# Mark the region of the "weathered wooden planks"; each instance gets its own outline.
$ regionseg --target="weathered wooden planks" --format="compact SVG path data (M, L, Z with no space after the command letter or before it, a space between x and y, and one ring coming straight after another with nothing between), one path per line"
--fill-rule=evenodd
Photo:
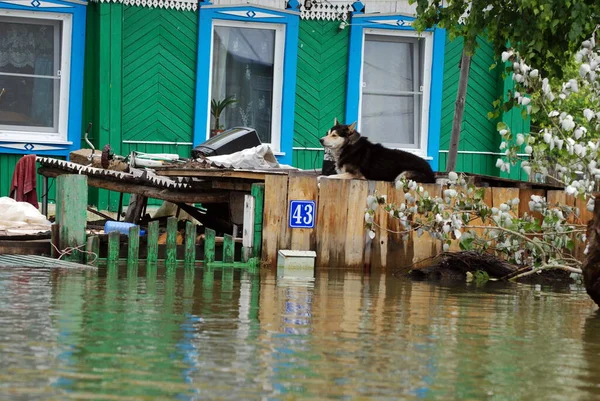
M287 213L288 175L279 176L270 175L265 178L264 206L263 217L262 260L269 264L274 265L276 261L278 248L280 249L285 240L287 225L286 217Z
M357 180L342 180L323 177L316 188L316 177L294 177L290 175L287 188L287 195L283 193L285 184L274 185L271 181L271 188L276 188L286 198L276 197L273 192L265 201L265 220L271 222L263 227L264 247L262 259L273 266L279 249L294 249L315 250L317 254L317 267L339 267L367 265L378 267L396 268L405 267L437 255L442 249L440 241L433 239L426 233L419 237L414 233L403 233L398 221L390 217L389 213L380 206L374 217L376 237L372 240L368 238L364 220L367 196L375 191L387 197L387 202L398 203L404 202L404 192L397 190L392 183ZM516 198L520 201L512 213L516 215L530 214L529 201L532 195L547 196L549 203L558 202L579 207L581 215L577 222L586 222L589 216L584 202L565 196L564 191L556 191L537 188L485 187L483 193L484 202L493 208ZM312 229L290 229L287 224L289 201L293 199L312 199L317 201L316 227ZM445 188L438 184L423 184L423 189L433 196L440 196ZM477 219L470 222L471 226L488 226L490 222ZM459 250L458 242L454 241L451 250ZM484 228L474 228L478 233L484 232ZM392 231L380 230L377 226L385 227ZM576 248L575 255L581 251Z
M57 189L56 216L56 222L59 227L58 251L66 253L62 259L78 262L83 262L83 254L78 247L86 246L86 223L88 196L87 177L83 175L68 174L59 176L56 180Z

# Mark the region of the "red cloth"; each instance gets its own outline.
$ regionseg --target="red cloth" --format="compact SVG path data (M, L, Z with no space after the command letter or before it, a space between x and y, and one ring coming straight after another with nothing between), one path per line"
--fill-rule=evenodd
M37 194L36 189L37 182L36 169L36 154L30 154L22 157L17 163L13 174L10 192L10 196L13 196L16 201L27 202L38 208Z

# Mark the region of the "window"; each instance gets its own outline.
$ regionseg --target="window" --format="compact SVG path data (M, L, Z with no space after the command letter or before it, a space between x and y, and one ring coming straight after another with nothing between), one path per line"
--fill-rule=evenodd
M359 132L374 142L378 142L388 147L407 150L429 160L432 166L436 166L439 148L441 115L441 96L443 80L443 65L445 34L444 30L436 28L418 34L412 27L413 18L396 15L384 15L353 14L350 26L350 50L348 76L346 122L358 121Z
M68 103L69 95L69 73L71 42L71 14L49 13L39 13L26 11L0 10L0 140L47 142L67 142Z
M373 140L388 146L409 149L420 149L426 147L426 137L423 133L427 126L427 110L423 108L430 84L425 73L424 62L427 52L426 39L412 36L380 33L369 29L365 35L364 47L360 123L360 128Z
M282 70L283 56L282 47L283 25L247 23L240 27L220 20L213 28L213 47L211 77L211 100L221 100L231 96L237 101L226 109L220 119L221 128L230 128L238 126L252 127L256 130L262 142L271 144L273 148L279 149L282 83ZM214 128L214 118L210 125Z
M216 122L210 112L211 100L219 101L233 96L237 101L226 108L219 117L219 128L226 129L243 126L255 129L263 143L268 143L280 162L286 164L292 164L292 153L299 23L299 12L290 10L278 10L248 5L230 6L217 6L200 2L199 14L197 76L194 135L194 145L207 141Z

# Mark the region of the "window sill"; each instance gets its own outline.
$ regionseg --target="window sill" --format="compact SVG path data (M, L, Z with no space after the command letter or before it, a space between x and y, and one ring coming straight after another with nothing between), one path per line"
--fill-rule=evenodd
M0 136L0 143L13 143L26 144L30 143L33 144L56 145L70 146L74 143L72 141L68 141L56 139L57 140L51 139L42 139L36 138L22 139L18 139L4 138Z

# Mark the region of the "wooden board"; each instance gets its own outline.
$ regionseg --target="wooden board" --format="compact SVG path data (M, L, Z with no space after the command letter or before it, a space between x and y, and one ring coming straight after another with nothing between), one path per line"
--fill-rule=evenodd
M351 180L349 185L348 202L348 208L347 225L345 233L345 240L344 253L345 266L350 267L356 267L363 265L364 257L366 232L364 214L365 216L366 202L368 194L368 182L361 180Z
M218 169L174 169L176 168L162 169L157 169L157 171L160 175L174 177L172 176L182 177L211 178L215 177L220 178L232 178L258 180L262 181L266 179L267 176L275 175L280 176L287 176L287 171L264 170Z
M36 255L14 255L4 254L0 256L0 267L20 267L43 268L66 268L89 269L97 269L97 267L83 264Z
M285 217L287 222L289 218L289 204L291 200L310 200L317 201L317 182L315 178L310 176L289 176L289 186L287 207L288 209ZM282 245L287 249L300 250L316 250L316 229L292 228L288 228L286 237Z
M345 245L347 223L348 209L356 210L356 205L349 205L349 194L350 180L345 180L322 178L320 182L319 195L317 209L317 227L316 244L317 254L316 265L321 267L334 266L345 266Z
M264 218L263 223L262 254L262 260L274 268L277 258L277 253L286 236L287 226L286 216L287 206L288 175L268 175L265 179L264 208L263 214Z

